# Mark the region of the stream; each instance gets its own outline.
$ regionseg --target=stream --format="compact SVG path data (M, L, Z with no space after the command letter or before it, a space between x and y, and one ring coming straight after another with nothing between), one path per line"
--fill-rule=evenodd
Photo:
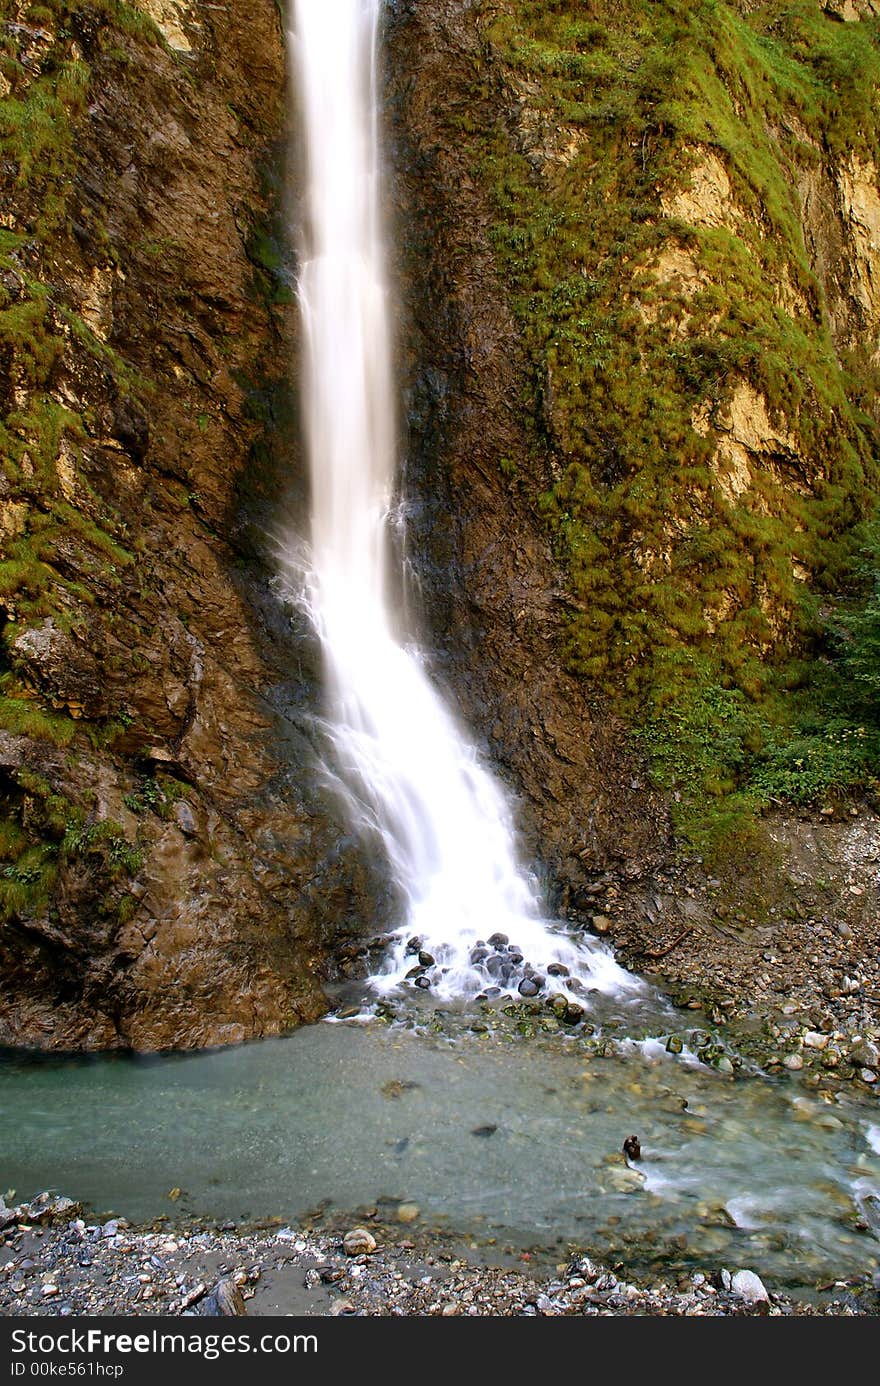
M627 1014L605 999L600 1033L616 1037L605 1058L589 1052L576 1032L521 1035L468 1007L443 1011L417 997L404 1024L362 1019L313 1025L286 1037L223 1050L158 1056L30 1057L17 1053L0 1058L3 1177L21 1200L49 1187L86 1201L96 1212L141 1221L164 1215L243 1223L275 1217L294 1222L321 1209L335 1223L378 1206L380 1219L394 1221L400 1204L417 1205L419 1226L462 1235L478 1246L503 1245L556 1259L572 1247L637 1271L747 1266L792 1292L875 1271L880 1263L876 1208L880 1192L880 1120L875 1101L852 1092L829 1097L807 1088L795 1074L721 1073L688 1055L670 1056L658 1039L626 1040L624 1031L644 1035L669 1015ZM643 1158L628 1163L621 1146L631 1133L639 1136Z

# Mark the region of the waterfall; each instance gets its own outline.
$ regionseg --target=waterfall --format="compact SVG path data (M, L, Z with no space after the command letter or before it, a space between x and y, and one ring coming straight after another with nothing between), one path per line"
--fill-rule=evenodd
M312 498L311 533L303 596L321 643L325 671L328 731L334 765L357 829L380 840L405 905L405 918L373 987L389 991L407 978L445 998L491 989L536 994L547 986L547 967L554 990L625 989L638 986L600 945L578 948L543 919L534 887L517 860L511 816L505 797L435 689L419 648L408 638L392 600L388 531L394 501L396 428L390 300L384 250L377 84L381 0L294 0L289 45L292 91L304 141L304 220L298 289L303 341L302 399ZM297 541L292 537L280 557L288 572L297 569Z

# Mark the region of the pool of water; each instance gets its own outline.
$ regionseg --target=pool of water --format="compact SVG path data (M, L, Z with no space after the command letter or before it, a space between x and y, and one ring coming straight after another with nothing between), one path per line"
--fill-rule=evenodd
M295 1221L324 1202L340 1213L377 1203L390 1217L400 1202L418 1204L423 1224L548 1250L572 1244L635 1269L667 1264L747 1265L790 1287L877 1270L880 1244L870 1226L880 1189L880 1113L874 1100L851 1095L826 1102L796 1077L731 1076L665 1053L660 1045L628 1046L604 1059L584 1053L577 1041L539 1034L528 1040L463 1031L453 1040L394 1026L354 1022L314 1025L285 1038L216 1051L152 1057L109 1056L42 1060L7 1054L0 1062L0 1183L22 1199L50 1187L136 1221L183 1211L210 1219L258 1220L272 1215ZM628 1135L639 1135L643 1159L628 1166L620 1151Z

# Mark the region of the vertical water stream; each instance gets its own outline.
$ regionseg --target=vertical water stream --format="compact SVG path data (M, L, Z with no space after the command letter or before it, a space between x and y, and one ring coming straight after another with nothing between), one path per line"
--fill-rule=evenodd
M442 996L474 993L488 985L514 991L533 968L526 990L545 981L548 964L567 969L574 981L607 991L636 985L603 948L577 949L542 919L534 888L517 861L510 811L503 795L430 681L422 654L402 629L390 595L388 525L394 496L396 420L391 321L381 205L382 183L377 86L382 0L294 0L289 44L292 94L304 145L305 197L298 293L303 331L303 409L312 494L311 537L305 597L323 649L329 729L335 763L358 828L379 837L407 909L398 939L374 985L386 990L400 983L415 961L405 942L415 934L433 961L420 981ZM506 936L504 943L478 946L494 934Z

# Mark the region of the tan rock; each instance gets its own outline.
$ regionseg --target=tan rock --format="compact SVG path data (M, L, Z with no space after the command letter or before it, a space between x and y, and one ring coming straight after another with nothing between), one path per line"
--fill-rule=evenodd
M664 192L661 197L661 205L665 215L694 225L711 227L732 226L742 218L742 212L734 203L729 176L723 162L713 151L702 149L688 176L687 185L672 192Z

